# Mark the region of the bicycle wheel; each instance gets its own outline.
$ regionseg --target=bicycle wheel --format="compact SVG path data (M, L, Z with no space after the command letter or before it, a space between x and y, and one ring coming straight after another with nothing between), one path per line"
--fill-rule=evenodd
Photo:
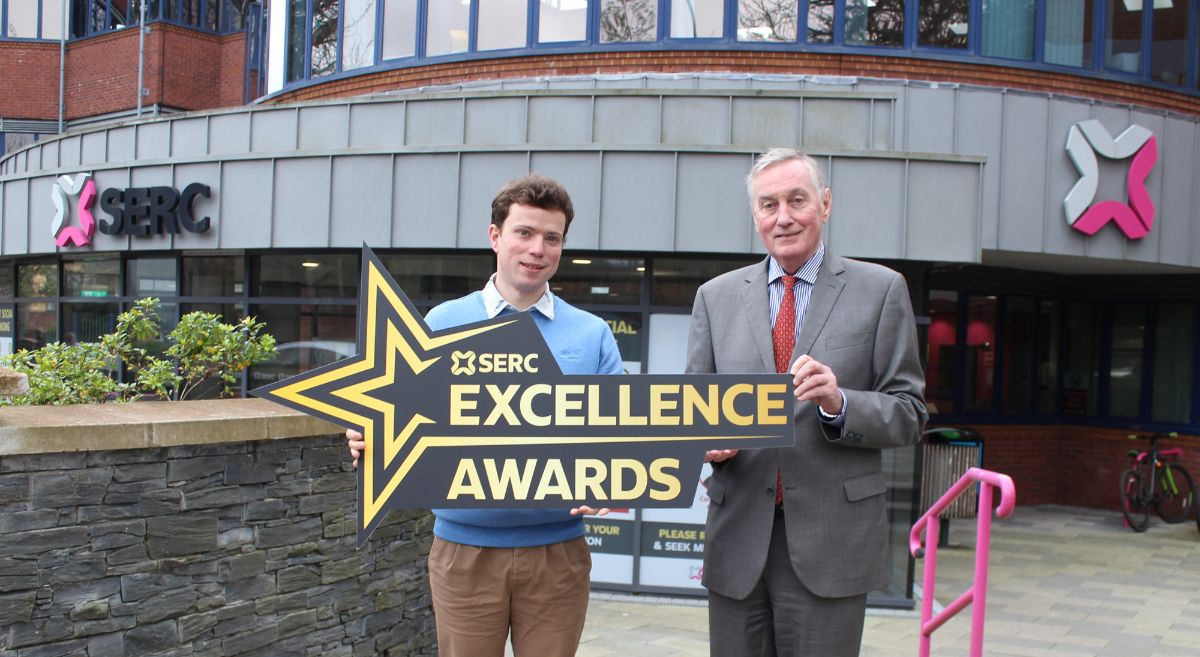
M1190 474L1179 464L1169 463L1159 479L1159 493L1156 497L1154 507L1158 516L1167 523L1180 523L1190 517L1195 503L1194 483Z
M1127 525L1136 532L1142 532L1146 530L1149 520L1149 508L1141 494L1143 477L1140 472L1131 468L1123 471L1120 477L1120 496L1121 506Z

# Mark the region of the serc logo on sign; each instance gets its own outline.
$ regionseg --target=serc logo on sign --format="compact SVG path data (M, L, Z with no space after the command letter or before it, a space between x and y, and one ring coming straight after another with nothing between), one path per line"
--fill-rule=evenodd
M96 230L108 235L148 236L177 233L181 230L201 234L209 229L211 221L209 217L195 219L192 207L196 196L211 197L210 187L200 183L191 183L181 192L166 186L129 188L125 189L109 188L99 195L101 209L110 216L111 220L97 220L93 213L93 206L98 194L90 174L78 174L73 178L67 175L60 176L51 190L51 198L57 210L51 232L58 247L74 246L81 247L89 245ZM70 208L69 197L78 197L77 208L80 226L69 226Z
M1132 125L1114 139L1098 120L1088 120L1073 125L1070 129L1066 147L1067 153L1081 176L1064 199L1064 206L1067 222L1075 229L1088 235L1094 235L1110 221L1115 222L1128 239L1139 239L1148 234L1154 223L1155 206L1145 185L1146 179L1157 162L1158 155L1156 138L1150 130L1140 125ZM1097 154L1113 160L1131 159L1126 176L1128 203L1108 200L1093 204L1098 189L1099 177Z
M95 185L89 174L80 174L73 178L67 175L60 176L51 189L51 196L56 212L52 229L52 234L58 247L64 247L69 243L79 247L89 245L96 226L91 207L96 195ZM66 226L67 218L70 214L70 206L68 198L78 196L79 200L77 204L80 226Z

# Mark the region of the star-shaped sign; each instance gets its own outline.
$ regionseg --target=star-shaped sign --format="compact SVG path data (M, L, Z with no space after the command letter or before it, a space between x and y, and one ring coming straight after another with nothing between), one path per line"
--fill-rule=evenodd
M582 505L601 506L686 507L692 502L692 490L683 490L682 481L695 481L706 449L790 446L794 441L793 405L788 375L563 375L529 313L519 313L441 331L432 331L371 250L364 247L358 314L357 355L255 390L251 393L362 433L368 448L359 463L358 538L360 546L391 508L562 508Z

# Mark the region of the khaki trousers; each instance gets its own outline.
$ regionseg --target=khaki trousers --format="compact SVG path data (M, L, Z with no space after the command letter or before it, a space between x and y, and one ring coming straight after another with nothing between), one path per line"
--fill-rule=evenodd
M510 633L515 657L570 657L575 655L584 625L589 595L591 557L585 539L581 538L551 545L519 548L492 548L463 545L435 538L428 562L440 657L503 657L505 643Z

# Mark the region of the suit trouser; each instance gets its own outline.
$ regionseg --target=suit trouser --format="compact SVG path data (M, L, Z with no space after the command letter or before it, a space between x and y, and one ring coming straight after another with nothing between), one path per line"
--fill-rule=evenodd
M575 655L584 625L589 595L591 560L585 538L550 545L518 548L492 548L464 545L435 538L428 562L440 657L502 657L510 629L515 657L569 657Z
M776 512L766 565L759 581L746 599L738 600L709 591L710 657L859 657L867 594L839 598L822 598L811 593L796 575L789 556L782 510Z

